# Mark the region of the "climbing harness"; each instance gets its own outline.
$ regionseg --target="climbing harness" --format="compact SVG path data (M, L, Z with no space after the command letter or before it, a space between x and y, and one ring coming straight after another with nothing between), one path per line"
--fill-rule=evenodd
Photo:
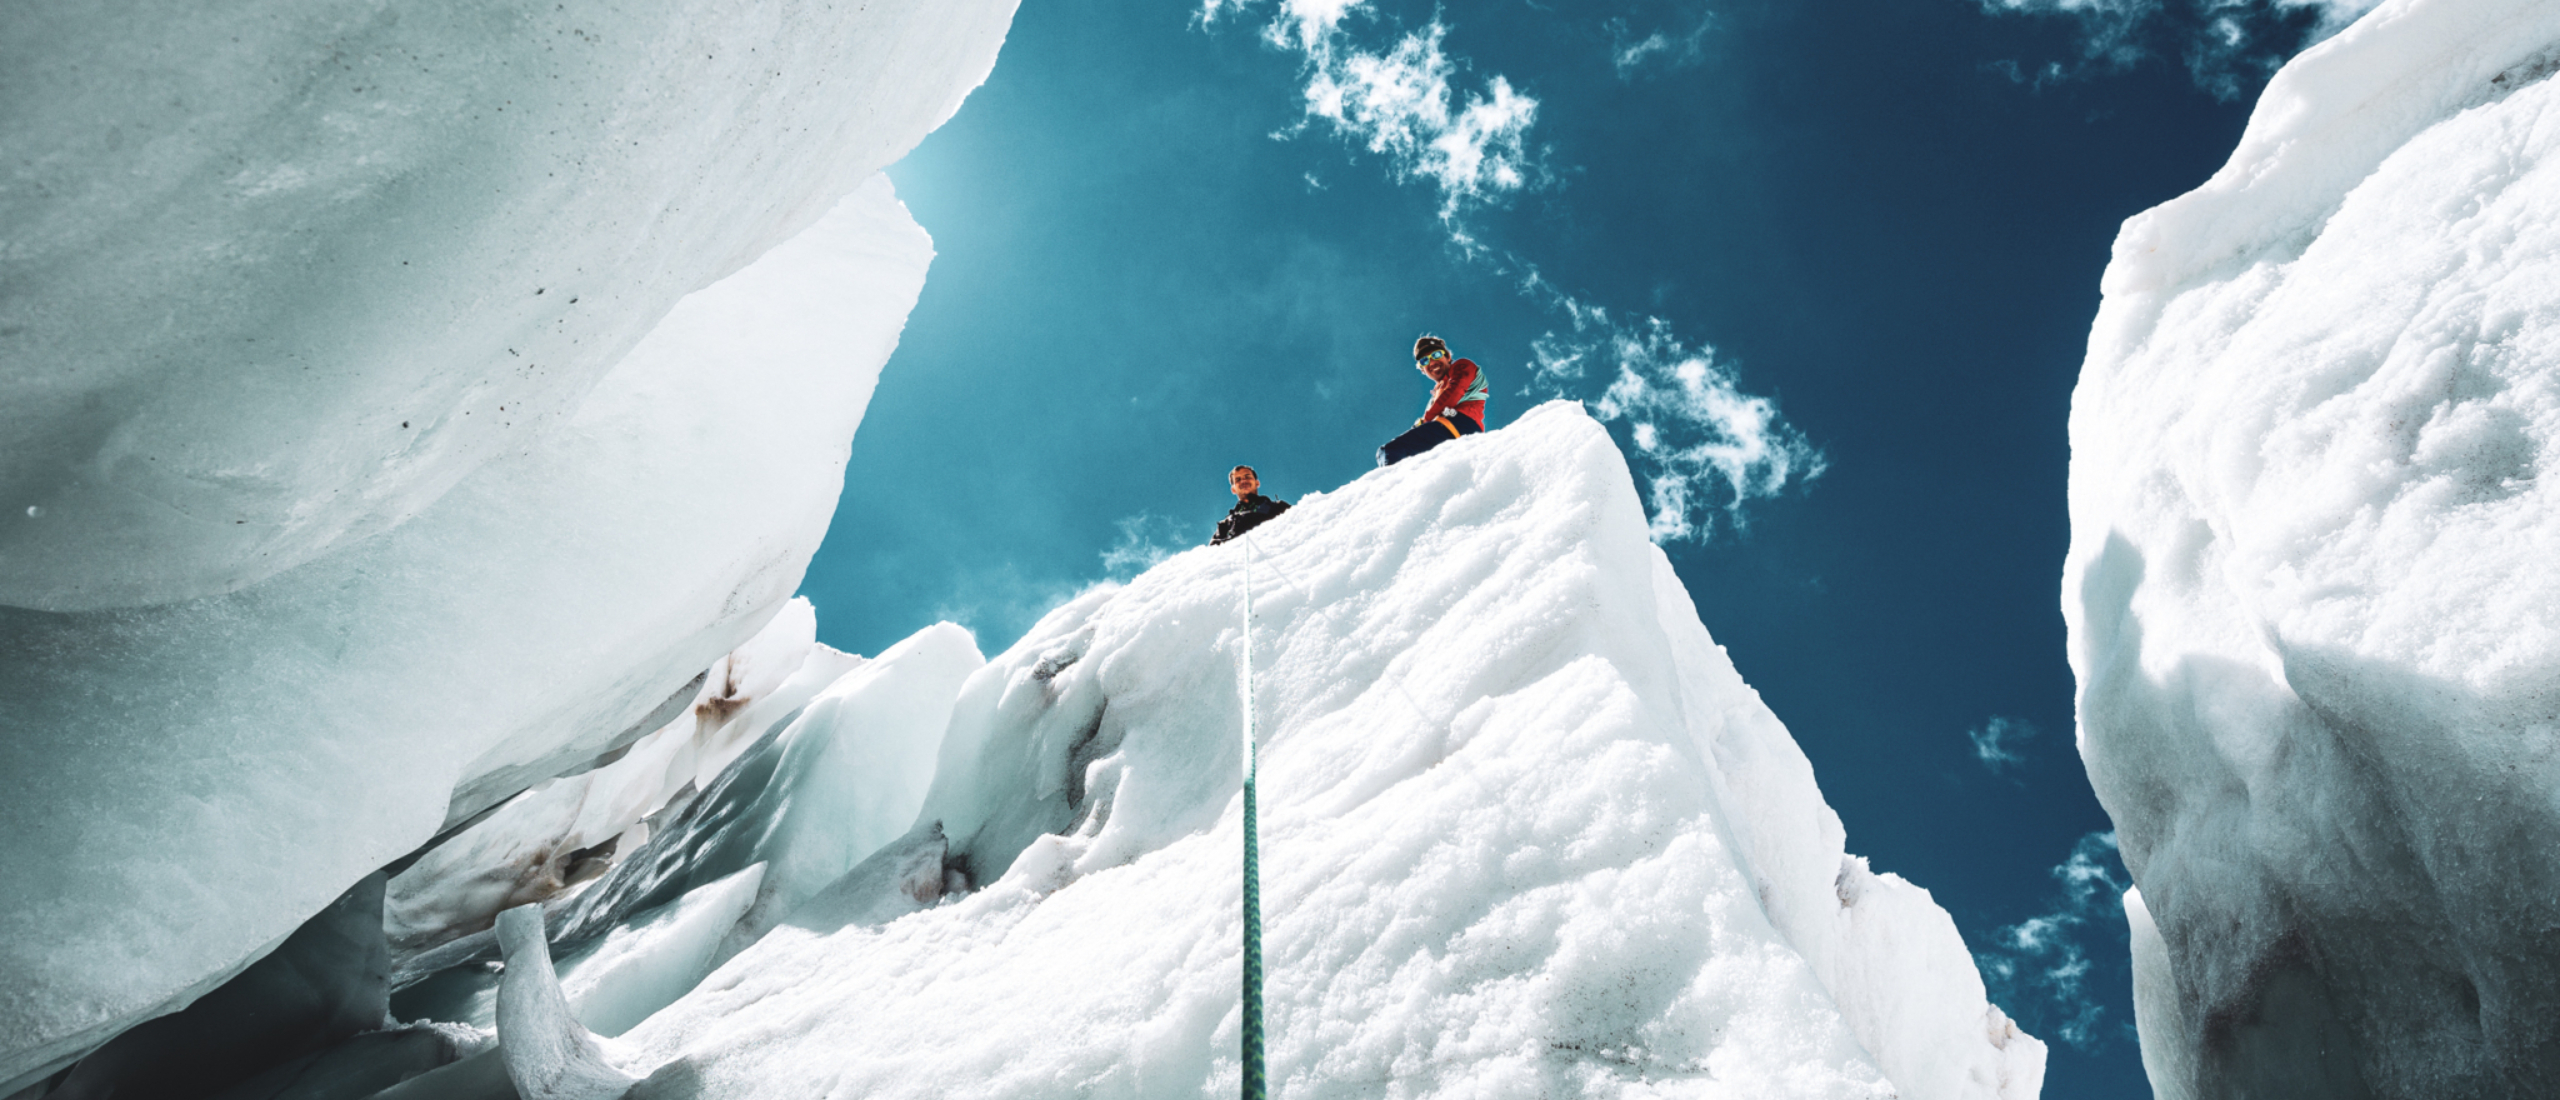
M1242 1100L1265 1100L1267 1093L1264 1053L1261 943L1258 880L1256 800L1256 760L1252 682L1252 570L1253 542L1248 536L1245 541L1242 666L1240 677L1242 706L1243 862L1242 884L1243 944L1242 981Z

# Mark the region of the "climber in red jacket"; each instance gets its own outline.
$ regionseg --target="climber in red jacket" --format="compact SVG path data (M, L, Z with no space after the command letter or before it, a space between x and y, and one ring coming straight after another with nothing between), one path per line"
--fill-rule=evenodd
M1488 390L1481 371L1471 360L1453 357L1442 338L1425 334L1413 346L1417 369L1433 380L1434 391L1424 414L1413 427L1377 450L1377 464L1388 466L1460 436L1480 433L1484 427L1484 411Z

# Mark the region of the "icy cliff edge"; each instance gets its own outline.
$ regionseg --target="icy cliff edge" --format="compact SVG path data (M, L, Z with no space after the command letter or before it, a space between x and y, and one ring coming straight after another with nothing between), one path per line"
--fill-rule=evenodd
M2129 221L2120 235L2072 412L2071 544L2063 586L2085 761L2139 888L2129 900L2144 1058L2160 1096L2516 1096L2560 1093L2560 924L2548 916L2560 854L2560 528L2560 156L2560 6L2526 0L2392 0L2274 76L2229 164L2200 189Z
M1849 856L1804 756L1707 634L1681 585L1653 544L1621 455L1578 406L1554 403L1507 426L1306 500L1244 541L1180 553L1125 587L1095 590L1060 609L962 685L918 827L942 826L954 896L887 925L848 921L815 902L622 1040L649 1075L633 1096L794 1096L828 1090L874 1096L1188 1095L1232 1091L1238 1082L1241 587L1252 562L1271 1080L1292 1096L1688 1095L2025 1099L2038 1092L2044 1049L1992 1008L1951 920L1920 889Z

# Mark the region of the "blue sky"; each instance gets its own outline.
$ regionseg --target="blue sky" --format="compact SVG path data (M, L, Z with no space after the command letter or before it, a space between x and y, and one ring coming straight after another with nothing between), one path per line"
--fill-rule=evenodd
M1489 369L1494 429L1550 395L1581 398L1606 415L1656 504L1657 528L1709 628L1800 741L1857 852L1933 891L1982 960L1996 1000L2054 1046L2047 1096L2147 1097L2132 1031L2117 861L2072 746L2072 696L2056 587L2064 546L2065 416L2109 244L2121 219L2201 183L2230 151L2269 67L2344 10L2250 0L1649 0L1607 5L1306 0L1231 4L1026 0L993 74L955 119L890 173L940 254L854 445L845 497L805 586L831 645L871 653L939 618L963 622L993 653L1072 591L1206 536L1227 504L1226 467L1251 461L1282 498L1352 480L1424 399L1405 349L1426 328Z

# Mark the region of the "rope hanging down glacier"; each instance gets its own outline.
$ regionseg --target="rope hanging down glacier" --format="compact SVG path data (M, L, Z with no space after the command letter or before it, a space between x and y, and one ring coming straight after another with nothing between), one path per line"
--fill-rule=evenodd
M1239 539L1245 543L1242 664L1241 671L1243 826L1242 919L1243 930L1241 1059L1242 1065L1241 1100L1265 1100L1267 1093L1264 1053L1261 941L1258 881L1256 801L1256 757L1252 684L1252 539Z

